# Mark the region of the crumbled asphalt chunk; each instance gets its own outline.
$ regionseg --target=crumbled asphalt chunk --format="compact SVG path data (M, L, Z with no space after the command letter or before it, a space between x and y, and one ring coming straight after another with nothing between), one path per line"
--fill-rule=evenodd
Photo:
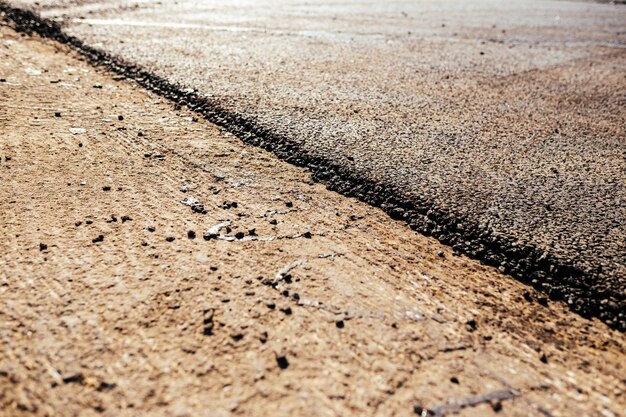
M207 211L202 203L194 197L189 196L184 198L181 202L181 203L186 205L190 207L194 213L207 214ZM182 188L181 191L183 190ZM182 191L185 192L187 191Z
M124 223L130 221L132 221L132 218L127 215L123 215L121 218L121 222Z
M68 384L73 383L83 384L84 382L84 377L82 373L77 373L63 378L62 380L64 384Z
M443 251L439 251L437 254L437 256L441 258L445 258L445 253Z
M76 227L80 227L78 226L82 225L82 221L76 221L75 224Z
M282 312L286 315L291 315L292 313L292 309L289 307L282 309L279 310Z
M238 203L236 202L229 202L225 201L221 206L223 209L227 210L231 208L236 208L238 207Z
M340 320L335 323L335 324L337 328L342 329L345 327L345 324L343 320Z
M108 223L117 222L117 217L115 215L111 215L106 221Z
M231 336L232 340L236 342L237 342L243 339L244 337L245 336L241 333L237 333L232 335Z
M293 207L293 203L291 201L287 201L286 203L285 201L285 206L289 208Z
M93 220L87 220L84 222L88 225L89 225L93 224Z
M300 297L298 293L293 293L292 296L293 299L297 301L301 300L300 299Z
M104 186L102 187L103 191L107 192L111 190L111 187L109 186Z
M274 310L276 308L276 304L274 303L267 303L266 305L269 309Z
M279 222L275 219L271 219L269 222L269 224L273 225L277 225L278 223Z
M61 112L55 112L55 117L60 118L61 116Z
M148 225L147 230L151 233L155 232L156 228L153 226L149 226Z
M140 130L137 131L137 136L139 137L143 137L144 135L144 133Z
M210 268L210 270L215 272L216 270L217 272L218 268L217 266L210 266L209 270Z
M288 297L289 295L289 291L287 290L283 290L281 294L285 297Z
M289 362L286 356L282 355L276 357L277 364L280 369L287 369L289 365Z
M99 235L91 241L94 243L96 243L103 242L104 238L104 236L103 235Z
M47 248L47 244L41 243L39 245L39 250L41 251L45 251Z
M543 363L547 364L548 362L548 358L546 354L544 353L542 353L540 357L540 361Z
M121 115L118 115L117 118L119 121L123 121L124 119L125 118Z
M173 242L175 239L175 237L171 236L167 236L165 240L168 242Z
M251 236L257 236L256 231L256 229L254 228L248 230L248 235Z
M303 233L302 236L307 239L311 239L312 237L312 236L311 232L306 231L308 232Z
M102 392L111 391L116 388L117 385L114 383L101 382L96 389L98 392Z
M244 232L240 232L242 231L235 233L235 238L238 239L243 239L245 236Z
M475 319L471 319L466 322L467 328L470 332L475 332L473 331L477 330L477 323Z
M434 413L428 409L422 407L418 405L415 405L414 408L414 412L420 417L430 417L434 416Z
M455 376L454 376L450 378L450 382L454 384L459 384L459 381L457 377Z

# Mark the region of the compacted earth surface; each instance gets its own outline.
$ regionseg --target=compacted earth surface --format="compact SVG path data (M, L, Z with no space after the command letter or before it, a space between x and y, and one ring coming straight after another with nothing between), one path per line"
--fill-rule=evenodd
M621 416L625 407L625 336L596 319L588 320L572 313L565 303L554 302L496 269L482 265L388 217L384 211L327 190L323 184L313 182L309 171L282 162L266 151L245 145L233 135L118 75L95 69L64 45L18 33L6 25L0 26L0 416L7 416L345 416Z
M120 0L10 0L11 5L30 9L60 25L61 30L88 46L145 69L183 90L208 103L209 110L221 109L220 121L253 142L274 148L281 157L312 167L315 178L327 180L330 187L374 204L462 252L496 266L569 303L576 312L599 317L616 328L626 330L626 209L625 164L626 130L626 6L609 2L541 0L452 0L394 1L366 0L307 2L296 0L146 0L131 2Z

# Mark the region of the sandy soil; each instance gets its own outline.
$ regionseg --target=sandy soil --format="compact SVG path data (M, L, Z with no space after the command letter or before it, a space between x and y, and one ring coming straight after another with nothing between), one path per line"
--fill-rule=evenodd
M617 416L625 409L624 335L596 321L587 321L496 270L472 261L388 218L382 211L326 190L323 184L312 183L309 172L281 162L262 150L243 145L237 138L127 81L89 67L65 47L49 41L21 36L3 25L0 39L0 416L106 416L349 415L406 416L410 415Z

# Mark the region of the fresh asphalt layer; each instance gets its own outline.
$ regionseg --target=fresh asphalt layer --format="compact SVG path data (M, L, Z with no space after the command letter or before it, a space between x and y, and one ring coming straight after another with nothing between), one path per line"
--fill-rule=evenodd
M14 1L11 6L30 8L44 18L57 22L69 42L101 61L110 56L133 66L128 75L141 73L140 82L207 114L213 121L231 128L243 139L273 150L278 156L311 168L315 178L328 181L329 187L380 206L422 232L531 283L556 298L564 299L579 313L599 317L612 326L625 330L626 179L626 6L580 1L394 1L304 2L290 1L142 1L131 4L120 1ZM57 28L47 30L59 38Z

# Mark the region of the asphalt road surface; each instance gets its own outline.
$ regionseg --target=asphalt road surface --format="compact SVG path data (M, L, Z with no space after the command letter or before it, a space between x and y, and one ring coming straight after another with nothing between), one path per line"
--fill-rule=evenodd
M286 159L312 167L315 177L328 181L330 188L367 200L461 251L500 267L502 271L521 276L585 314L597 315L611 325L625 329L626 187L626 6L584 1L345 1L341 2L259 1L66 1L11 1L13 6L25 6L61 24L64 31L91 46L149 70L153 74L195 92L228 115L224 124L236 124Z

